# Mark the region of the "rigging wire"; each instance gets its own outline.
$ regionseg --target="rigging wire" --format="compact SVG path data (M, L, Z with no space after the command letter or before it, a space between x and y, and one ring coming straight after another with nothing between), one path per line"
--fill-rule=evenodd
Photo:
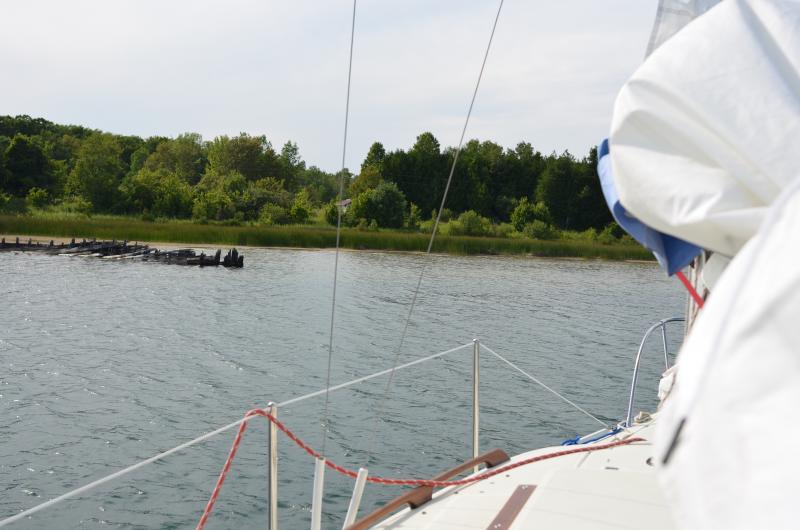
M613 427L604 422L597 417L567 398L541 381L495 351L481 343L481 347L533 382L554 395L578 411L582 413L606 428L613 430Z
M504 1L500 0L474 89L453 161L451 166L441 202L426 251L426 257L430 255L452 181L459 156L462 149L463 143L487 61ZM393 361L393 366L397 365L404 345L412 315L416 305L423 278L428 264L428 260L424 260L420 271L399 342ZM388 398L394 376L394 369L389 375L386 386L373 415L370 439L367 454L367 461L371 457L374 446L377 420L381 416L383 405Z
M338 275L342 213L341 203L343 199L344 189L344 179L346 159L350 100L354 39L354 32L356 16L357 0L353 1L347 82L345 113L344 126L341 169L339 177L339 188L337 204L337 218L336 241L332 295L326 380L326 388L322 422L322 438L321 453L324 457L328 433L329 390L331 379L333 352L333 343Z
M0 520L0 527L4 527L18 521L29 517L37 513L81 494L86 493L101 485L113 481L134 471L198 444L240 425L249 418L242 418L181 444L86 484L13 515ZM387 369L365 376L286 400L277 404L279 408L285 407L335 391L350 387L387 374L393 369L397 370L404 369L471 347L473 343L468 343L438 353L414 360L391 369Z

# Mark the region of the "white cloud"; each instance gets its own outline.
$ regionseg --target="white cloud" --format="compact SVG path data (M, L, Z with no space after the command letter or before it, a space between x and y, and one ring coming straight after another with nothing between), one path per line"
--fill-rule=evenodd
M243 131L266 135L278 146L289 139L298 142L306 161L334 171L340 164L351 3L347 0L313 1L242 0L230 1L85 0L81 1L31 0L6 4L0 26L0 60L5 75L0 90L0 114L25 114L127 134L172 135L195 130L206 137ZM569 149L580 156L606 133L616 91L642 60L656 0L506 0L468 136L494 140L509 147L525 139L544 151ZM360 0L357 17L348 166L357 169L371 142L380 139L389 149L410 146L418 133L430 129L444 145L456 144L497 5L494 0Z

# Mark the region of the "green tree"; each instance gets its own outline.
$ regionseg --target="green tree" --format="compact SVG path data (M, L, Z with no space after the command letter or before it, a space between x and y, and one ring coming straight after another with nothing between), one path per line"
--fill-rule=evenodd
M503 156L503 148L492 142L481 142L477 140L470 140L463 148L458 161L453 181L449 203L457 212L472 208L482 215L491 215L494 200L491 194L491 185L498 166Z
M299 188L302 183L302 179L305 169L305 164L300 155L298 145L291 141L287 141L282 148L279 157L278 155L279 176L286 184L287 189L293 191Z
M376 169L380 173L386 154L384 146L379 142L374 142L371 146L364 161L361 166L361 173L363 173L365 169L371 167Z
M6 167L6 151L11 142L11 138L4 136L0 135L0 194L5 189L8 183L9 177L9 173Z
M29 137L21 134L16 134L11 141L5 151L5 166L6 180L2 184L3 189L18 197L24 197L31 188L36 187L48 189L52 186L53 182L50 162L40 146Z
M298 224L302 224L307 222L313 210L313 207L310 201L308 192L305 190L300 190L295 196L295 197L290 210L290 217L292 222Z
M338 201L332 199L325 207L324 213L326 222L330 225L337 226L339 219L339 212L340 208L338 205ZM343 224L345 219L343 214Z
M232 198L222 190L218 189L213 189L206 191L202 191L195 196L192 209L192 217L197 220L203 221L212 220L224 220L233 218L236 211L234 202Z
M113 135L121 148L121 153L120 158L127 172L129 171L133 154L142 146L146 144L139 136L117 135Z
M380 227L389 228L399 228L403 226L404 219L407 203L405 196L395 183L389 182L384 182L374 189L365 192L354 198L347 214L350 224L356 224L360 219L364 219L368 222L375 221Z
M182 178L175 174L163 169L155 171L147 169L143 169L133 175L126 177L121 185L120 189L127 201L129 209L139 213L146 212L158 217L176 217L181 218L191 216L193 204L193 193L191 188Z
M511 214L511 222L517 232L522 232L524 227L535 220L539 220L547 224L552 222L549 210L543 202L531 203L525 196L518 204Z
M196 184L200 179L205 169L207 162L206 150L201 135L194 133L185 133L172 140L166 141L158 144L154 152L147 157L142 167L152 171L165 170L190 184ZM141 148L132 156L131 168L138 164L141 153Z
M197 190L202 191L219 190L229 195L242 195L248 188L249 184L245 176L237 171L232 171L224 173L211 170L206 172L200 181L197 185Z
M62 195L70 172L73 170L82 141L80 138L71 134L58 134L48 139L45 144L45 154L49 158L53 175L53 184L49 190L52 196L57 196Z
M233 172L226 174L220 174L213 172L207 172L195 188L200 192L214 191L226 195L232 202L235 211L241 213L243 219L250 220L260 219L263 208L267 205L271 204L288 210L292 202L292 196L283 186L283 182L271 177L260 179L254 182L247 181L244 176L237 172Z
M400 150L385 154L382 165L382 176L387 181L394 182L410 201L415 203L424 211L429 211L439 205L447 177L447 170L448 156L442 154L440 144L433 134L428 131L418 136L415 143L408 152Z
M129 174L135 173L142 169L144 165L151 153L147 145L141 145L131 156L131 160L129 168Z
M83 198L91 203L95 211L110 211L119 207L119 194L118 189L122 176L126 169L122 161L122 147L113 135L105 133L96 133L84 140L80 148L75 166L68 179L68 188L70 192Z
M259 223L270 226L273 225L279 225L288 224L292 221L288 210L276 204L266 204L261 209L259 217Z
M592 147L588 156L576 164L576 186L579 190L576 202L576 208L574 228L580 230L591 227L600 230L614 220L605 202L597 172L597 147Z
M285 188L283 182L273 177L268 177L256 181L249 186L248 191L258 204L259 208L265 204L269 203L276 204L285 208L289 207L292 201L291 194Z
M216 138L208 144L208 165L207 172L212 172L218 174L227 174L235 171L241 174L248 180L254 180L276 174L278 169L277 157L270 144L264 136L257 137L242 133L236 137L221 136Z
M339 180L336 174L329 173L322 170L315 166L311 166L300 173L299 177L300 181L299 185L308 190L311 200L315 204L323 204L337 197L339 192ZM345 177L345 183L349 182L348 173Z
M127 176L120 185L120 190L126 201L128 211L139 213L152 210L157 196L159 192L159 184L166 171L162 170L158 171L143 169L131 175Z
M564 229L570 229L575 221L578 192L575 171L575 161L571 154L566 151L563 155L551 157L548 161L546 167L539 180L536 190L536 198L538 202L543 202L548 208L557 227Z
M50 198L47 190L39 188L31 188L28 192L26 197L26 201L29 206L35 208L42 208L50 202Z
M361 172L350 185L348 192L351 197L357 196L367 191L375 188L383 182L384 182L379 168L375 166L370 165L363 168Z
M191 216L193 206L193 193L191 188L184 178L174 173L168 173L161 180L159 184L159 193L153 206L152 213L158 216L182 218Z

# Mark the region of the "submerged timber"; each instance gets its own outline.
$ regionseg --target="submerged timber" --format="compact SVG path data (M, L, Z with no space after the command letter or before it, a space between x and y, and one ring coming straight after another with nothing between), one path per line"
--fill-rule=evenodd
M17 237L13 242L7 242L5 238L0 239L0 251L40 252L54 255L94 257L105 259L130 259L188 266L212 267L221 266L231 268L243 268L244 256L238 253L236 248L231 248L223 258L222 251L218 249L213 256L207 255L203 252L198 253L193 249L160 250L145 244L111 241L83 240L78 242L73 238L70 242L55 243L52 239L47 245L29 238L26 243Z

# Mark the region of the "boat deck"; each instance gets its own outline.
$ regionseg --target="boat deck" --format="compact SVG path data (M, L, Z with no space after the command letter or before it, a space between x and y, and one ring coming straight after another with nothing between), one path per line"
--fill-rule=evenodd
M535 529L666 529L674 528L669 510L655 475L651 439L655 423L655 419L594 443L598 445L640 436L644 441L597 451L568 455L525 465L480 482L465 486L446 488L437 493L431 501L416 509L404 509L375 527L381 529ZM517 455L504 465L539 455L563 451L566 447L556 446Z

